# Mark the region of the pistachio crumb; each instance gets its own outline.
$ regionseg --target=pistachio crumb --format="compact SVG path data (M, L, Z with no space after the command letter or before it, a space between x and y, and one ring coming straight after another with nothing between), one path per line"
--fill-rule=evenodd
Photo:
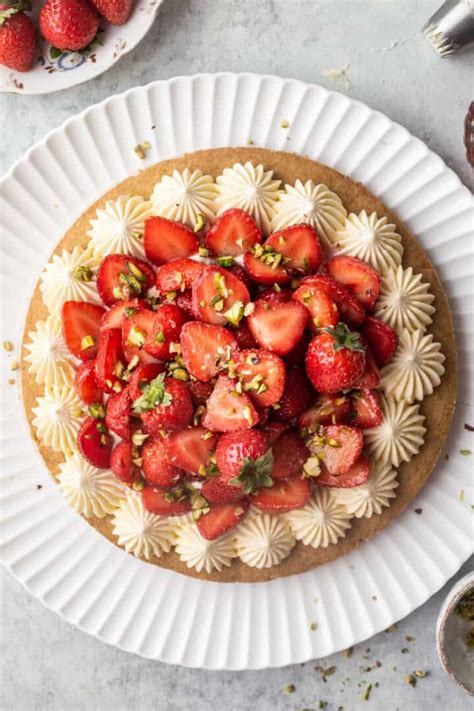
M287 694L294 693L296 689L295 685L293 684L289 684L285 686L282 691Z
M341 651L342 656L346 657L347 658L351 657L353 652L353 648L351 647Z
M289 121L286 119L281 119L280 123L280 127L284 129L288 129L290 125Z
M473 452L469 449L461 449L460 452L461 455L466 456L470 456L472 453Z
M138 158L142 159L141 160L145 159L147 151L151 148L151 144L147 141L142 142L144 143L138 144L134 147L134 151Z
M412 674L408 674L403 677L404 682L414 687L416 686L416 677Z
M424 670L418 670L414 672L414 673L417 678L425 678L427 675L428 677L428 672Z
M318 624L316 622L312 622L310 625L311 632L312 631L316 631L318 627Z
M12 361L11 365L11 369L12 371L16 371L18 369L19 365L17 361L15 360L16 361Z
M14 347L12 342L7 340L3 342L3 346L5 351L10 352L12 351Z
M16 382L14 378L10 378L9 380L8 378L8 384L12 385L16 384L14 383Z
M368 684L365 689L363 693L360 698L364 701L368 701L369 699L372 688L372 684Z
M253 139L252 138L248 138L247 141L247 145L253 145L254 143Z

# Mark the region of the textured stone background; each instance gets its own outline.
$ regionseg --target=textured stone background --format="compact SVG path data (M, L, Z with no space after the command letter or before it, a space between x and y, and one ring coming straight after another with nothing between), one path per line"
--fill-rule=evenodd
M473 50L445 61L440 60L417 31L442 0L166 0L150 33L142 44L105 74L87 84L44 97L0 96L0 173L6 171L23 152L53 128L91 104L130 87L156 79L204 71L251 71L288 76L338 89L387 114L423 140L451 166L468 186L472 177L463 153L462 122L472 96ZM0 710L5 711L66 711L237 710L319 709L319 701L326 701L328 711L374 708L383 711L466 711L472 707L471 701L446 678L436 656L434 630L439 607L453 581L389 633L383 633L355 648L350 659L337 654L325 659L287 668L256 672L203 672L149 662L107 646L74 629L29 596L8 574L2 573L0 653L1 663ZM332 82L321 73L328 67L341 67L347 64L351 87ZM403 675L417 669L430 671L414 688L403 683ZM359 698L368 683L376 684L367 703ZM471 559L456 577L473 569ZM324 681L321 669L336 668ZM282 691L290 683L296 687L292 695Z

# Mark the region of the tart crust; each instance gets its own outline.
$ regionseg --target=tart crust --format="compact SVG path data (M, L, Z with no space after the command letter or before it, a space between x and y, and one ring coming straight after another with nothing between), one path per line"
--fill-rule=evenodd
M86 210L66 233L53 252L57 254L76 245L86 246L88 242L87 232L90 220L106 200L114 200L123 194L150 196L156 183L164 175L188 167L192 170L199 169L214 176L220 175L225 167L250 161L254 164L262 163L266 170L272 170L283 183L293 184L297 178L304 181L311 179L316 183L323 183L340 196L348 212L375 211L379 217L386 216L390 222L395 224L404 248L403 266L423 275L423 280L430 283L436 309L429 330L442 345L446 371L438 388L421 402L421 412L426 418L427 431L424 444L417 455L399 467L397 496L381 514L368 519L351 519L352 526L336 545L315 549L298 542L289 556L278 565L268 569L251 568L238 559L234 560L229 568L208 573L188 569L174 550L148 562L197 578L222 582L259 582L301 573L326 563L348 553L380 532L410 504L422 488L432 472L441 453L449 431L455 407L458 371L457 353L451 313L448 300L434 267L425 251L403 223L361 184L322 164L305 157L289 153L258 148L237 147L203 150L159 163L129 178L108 192ZM60 464L65 458L39 442L32 426L32 410L36 397L43 394L43 387L35 383L34 376L28 373L24 346L28 332L34 329L37 321L46 319L49 313L43 303L38 281L29 306L24 330L21 369L22 397L32 436L50 472L56 480ZM112 534L111 515L102 519L90 518L84 519L99 532L116 545L116 540Z

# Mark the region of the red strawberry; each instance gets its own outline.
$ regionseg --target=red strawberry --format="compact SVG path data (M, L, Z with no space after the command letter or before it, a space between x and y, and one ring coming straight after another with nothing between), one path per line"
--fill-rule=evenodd
M238 348L237 344L231 333L223 327L194 321L186 323L183 327L181 333L181 344L184 363L190 374L198 380L208 381L216 375L231 359Z
M225 269L232 274L237 278L245 285L251 295L255 290L255 285L251 280L250 276L244 268L237 264L233 264Z
M258 245L244 255L244 267L254 282L263 286L271 286L275 284L281 285L290 282L290 275L287 269L282 265L283 259L281 255L273 250L269 245L265 251L262 245Z
M366 365L364 371L361 376L353 383L352 388L359 389L373 389L378 387L380 383L380 374L376 363L368 347L366 350Z
M144 296L149 288L154 285L155 277L153 269L145 262L134 257L118 254L112 254L105 257L101 263L97 276L97 289L101 299L109 307L119 301Z
M144 239L144 247L147 258L154 264L161 265L171 260L184 257L188 257L198 252L199 244L198 238L190 228L177 222L158 216L150 217L145 220Z
M239 256L244 254L250 248L262 241L262 236L255 222L252 217L241 209L236 208L228 210L221 215L213 226L206 234L206 246L215 256Z
M155 316L155 312L149 309L142 308L128 316L126 312L122 322L122 345L126 360L130 362L136 355L142 363L151 363L157 361L144 347L152 330Z
M296 478L280 479L273 484L272 488L260 490L257 494L252 497L252 504L260 510L267 513L282 513L305 506L308 502L310 498L310 485L308 479Z
M395 331L387 324L376 318L368 316L362 328L362 333L368 344L377 364L380 368L390 361L398 345L398 337Z
M131 413L131 400L127 387L120 392L111 394L106 405L106 411L105 422L108 428L123 440L129 440L131 435L130 423Z
M249 397L244 393L239 394L235 389L235 382L221 374L218 378L213 391L207 403L207 410L202 420L202 425L212 431L229 432L239 430L253 428L257 423L259 418L258 414Z
M175 346L179 344L181 331L185 323L189 320L184 311L174 304L163 304L156 311L144 346L144 350L151 355L161 360L171 360L175 358L176 351L171 352L172 344Z
M200 425L172 433L168 440L169 452L170 460L173 465L190 473L202 476L206 475L206 468L209 463L209 457L211 453L215 448L217 440L217 435L212 433Z
M314 435L309 445L311 452L321 459L329 473L333 475L342 475L347 473L359 458L361 456L363 444L363 434L361 430L355 427L350 427L346 425L331 425L321 427L318 434Z
M335 303L322 288L308 284L299 287L293 294L293 298L301 303L308 309L311 319L312 331L324 327L337 325L339 321L339 313Z
M302 414L314 400L315 394L303 368L298 367L287 370L285 388L279 402L279 407L275 412L275 419L288 422Z
M230 485L221 476L217 476L205 480L201 489L201 494L208 502L218 504L226 504L235 502L245 498L241 488Z
M360 339L359 334L351 332L345 324L339 323L335 329L326 329L312 340L307 351L306 362L306 370L313 385L320 393L332 393L351 387L364 371L366 362L365 348Z
M39 20L40 31L43 36L56 49L75 51L85 48L95 38L99 25L99 17L93 6L86 0L46 0L40 13Z
M247 512L248 506L248 502L243 500L239 502L219 505L215 504L211 505L210 510L200 516L197 522L197 526L200 533L206 540L213 540L219 537L229 530L233 528L243 519Z
M63 336L69 351L76 357L83 361L93 359L97 353L97 344L99 336L101 320L106 310L100 306L86 302L66 301L63 305L61 315Z
M318 425L343 424L349 420L351 407L349 398L340 393L332 394L320 395L316 403L298 417L298 426L302 429L308 429L314 431Z
M180 515L186 513L191 510L191 504L188 497L183 496L180 489L173 489L169 490L163 489L149 485L145 485L142 494L142 501L145 509L155 515L170 516Z
M151 363L147 364L142 364L135 368L130 379L128 388L131 400L133 401L142 395L143 387L165 370L164 364L158 363Z
M166 487L171 486L177 482L181 473L171 460L169 444L169 440L158 435L145 441L141 453L143 474L147 481L151 484L162 487Z
M173 259L159 268L156 278L156 286L161 294L167 294L171 292L183 292L188 289L191 289L195 281L202 273L204 266L201 262L185 257L181 258Z
M74 382L75 390L79 398L86 404L98 403L102 403L102 393L98 387L95 378L95 360L90 360L80 364L75 373Z
M306 352L310 341L311 337L309 333L305 332L300 340L292 350L287 355L283 357L284 362L287 369L297 366L301 366L304 367L305 363Z
M282 360L275 354L265 350L249 349L235 353L233 358L235 365L232 370L242 385L244 391L250 395L254 403L260 408L268 407L279 401L283 393L285 382L285 368Z
M99 345L95 367L95 375L97 383L101 390L108 393L119 392L122 388L123 384L121 380L123 372L125 368L125 359L122 348L122 338L120 330L116 329L109 329L104 331L100 334Z
M266 436L260 431L254 429L228 432L220 437L216 449L216 461L218 469L221 473L222 480L231 485L241 488L244 494L249 494L260 489L262 486L267 487L272 485L270 474L272 466L272 457Z
M88 417L83 422L79 430L77 438L78 446L81 455L91 464L95 467L106 469L110 467L110 460L113 442L103 422L98 420L93 417Z
M238 328L234 328L231 332L240 349L248 349L257 348L258 346L253 337L250 331L248 324L246 320L242 320Z
M363 305L367 309L371 310L374 306L379 294L381 282L381 278L378 272L367 263L358 258L344 255L337 255L329 260L325 266L327 273L337 282L349 288L354 295Z
M283 287L283 288L268 287L259 292L257 300L256 298L256 303L264 302L271 303L286 303L292 299L293 293L290 288Z
M100 14L109 22L114 25L122 25L128 20L132 10L134 0L92 0L92 2Z
M265 303L256 304L253 312L248 318L248 325L253 336L262 348L274 352L280 356L288 354L302 338L308 317L307 310L298 302L292 300L286 303L269 304Z
M133 461L134 456L132 443L129 441L123 441L115 446L111 454L110 465L110 469L117 478L124 483L129 486L140 481L140 469Z
M217 325L231 324L237 326L242 318L245 305L250 301L250 295L245 285L240 280L227 270L212 266L204 269L201 277L197 279L192 289L193 299L193 310L196 317L200 320Z
M262 427L261 425L261 430L267 438L269 445L271 446L289 429L290 425L287 423L282 422L278 422L271 420L273 421L266 422Z
M354 414L353 425L362 429L367 429L377 427L382 422L382 413L378 393L371 390L363 390L351 393L352 406Z
M187 381L187 385L190 391L193 404L195 408L206 405L207 401L211 394L213 390L214 386L211 382L207 382L195 380Z
M350 290L345 286L336 282L328 276L323 274L304 278L300 287L316 287L324 291L336 305L339 311L341 319L346 322L349 326L356 327L360 325L365 319L365 312L363 307Z
M272 445L273 457L273 466L271 472L272 480L300 476L302 473L303 467L309 456L309 452L303 440L297 431L293 429L289 429L280 436Z
M31 19L20 10L29 9L28 4L19 3L0 6L0 64L21 72L25 72L32 68L36 56L37 42L36 30Z
M299 224L284 229L274 233L266 240L264 247L269 245L277 252L283 255L285 262L285 268L292 271L302 272L306 274L316 271L320 264L322 255L321 248L318 237L314 229L309 224Z
M135 414L140 414L145 429L149 434L154 434L162 430L176 431L188 426L191 422L193 414L193 407L190 393L185 383L171 378L164 378L164 374L161 374L147 385L144 389L141 397L134 401L133 410Z
M190 289L183 292L178 293L176 297L176 305L180 307L189 317L194 318L194 314L192 306L192 292Z
M134 312L140 308L147 308L147 305L145 301L140 299L133 299L129 300L121 300L114 304L104 315L101 322L101 330L112 328L120 329L122 327L123 319L126 317L130 317Z
M321 473L314 480L317 485L341 488L350 488L362 485L370 478L370 467L369 463L364 457L360 457L356 463L344 474L336 475L330 473L323 463L321 465Z

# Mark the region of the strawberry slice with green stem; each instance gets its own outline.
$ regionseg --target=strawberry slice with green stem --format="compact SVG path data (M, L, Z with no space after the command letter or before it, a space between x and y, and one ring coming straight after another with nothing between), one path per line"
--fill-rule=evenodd
M202 495L209 503L222 504L234 503L245 498L241 488L228 484L221 475L206 479L203 484L201 490Z
M205 267L201 276L192 287L193 301L193 311L197 319L215 325L223 325L230 324L237 327L245 314L245 308L251 299L247 287L229 271L221 268L212 266L213 267Z
M313 339L308 348L306 358L306 371L315 389L322 393L331 393L350 388L364 372L366 361L366 349L357 332L350 331L346 324L341 322L334 328L326 328Z
M147 384L161 373L165 372L165 365L161 363L151 363L147 364L140 364L133 370L129 382L128 388L132 402L141 396L144 388Z
M99 268L97 276L97 289L100 297L106 306L111 306L118 301L128 300L144 296L149 288L155 284L155 274L150 265L143 261L131 256L119 254L111 254L104 258Z
M216 463L222 479L230 485L240 488L244 494L249 494L258 490L262 487L269 487L273 483L270 476L273 463L273 455L265 435L260 430L243 430L223 434L219 439L216 450Z
M145 429L147 433L154 434L163 430L173 431L182 429L190 425L193 415L193 407L190 393L185 383L172 378L166 378L164 372L144 386L141 396L133 402L132 410L134 414L140 415Z
M242 255L249 249L262 242L262 236L254 220L249 214L238 208L234 208L224 212L206 234L206 247L210 250L212 254L218 257L230 256L234 257Z
M62 327L63 336L67 347L71 354L83 361L85 361L95 358L97 354L101 323L101 320L105 313L105 309L100 306L86 302L70 301L66 301L63 305L61 313Z
M144 247L147 258L153 263L157 265L163 265L172 260L190 256L198 252L199 242L195 233L188 227L180 223L158 216L154 216L145 219L144 238Z

